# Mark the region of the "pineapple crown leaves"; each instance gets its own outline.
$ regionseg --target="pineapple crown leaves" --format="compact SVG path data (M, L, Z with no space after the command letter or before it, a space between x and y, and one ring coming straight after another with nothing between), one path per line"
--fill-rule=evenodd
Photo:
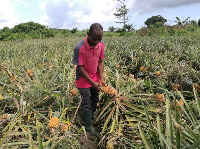
M59 117L60 116L60 112L59 111L55 111L54 113L53 111L53 117Z

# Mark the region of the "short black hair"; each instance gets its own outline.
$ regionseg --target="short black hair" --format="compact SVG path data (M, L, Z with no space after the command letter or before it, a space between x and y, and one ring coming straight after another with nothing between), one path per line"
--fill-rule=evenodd
M89 32L90 35L96 28L97 31L101 31L102 30L103 32L103 28L101 24L97 23L93 23L90 27Z

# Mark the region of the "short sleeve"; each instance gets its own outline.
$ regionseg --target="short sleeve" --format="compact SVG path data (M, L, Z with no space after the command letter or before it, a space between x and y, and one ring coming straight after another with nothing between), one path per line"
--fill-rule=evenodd
M73 62L74 65L83 65L83 55L81 51L81 47L77 45L76 45L74 49L74 53Z
M102 42L101 47L100 60L103 60L105 57L105 46Z

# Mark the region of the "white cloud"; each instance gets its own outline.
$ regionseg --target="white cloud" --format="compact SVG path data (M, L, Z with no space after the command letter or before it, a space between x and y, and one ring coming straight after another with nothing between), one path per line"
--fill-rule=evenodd
M15 14L14 9L14 5L10 3L12 2L9 0L7 0L3 2L0 2L4 4L0 4L0 28L6 27L6 26L11 28L12 27L15 25L16 25L18 17L18 16L19 15Z
M126 0L125 3L126 3L128 8L129 8L130 12L134 12L140 14L138 15L143 14L144 14L149 12L158 11L162 10L166 8L172 8L188 5L199 3L200 3L200 1L198 0Z
M39 0L35 1L19 0L7 0L0 3L0 28L7 26L12 27L18 23L18 18L25 22L26 18L28 21L36 19L36 20L40 19L42 24L47 25L52 28L65 28L72 29L73 27L77 27L81 29L87 29L92 22L99 22L106 26L116 24L116 19L113 14L115 12L115 8L119 8L122 4L116 0ZM124 1L129 11L129 16L134 18L140 16L152 13L158 11L166 10L166 8L173 8L200 3L200 0L126 0ZM30 14L32 13L36 14L28 18L22 14L16 14L16 12L22 12L22 10L16 11L14 9L18 9L27 7L27 9L23 9L26 15L27 10L35 10L28 13Z
M80 23L95 22L113 22L115 19L114 15L113 17L114 9L115 7L117 2L105 0L77 0L56 0L52 1L48 0L47 1L42 3L41 6L42 9L45 10L46 14L48 17L45 18L48 19L44 22L47 22L50 27L57 28L66 27L71 28L76 25Z
M60 28L63 27L71 28L82 23L82 26L87 23L97 22L104 23L102 22L112 23L116 21L116 19L113 15L115 8L119 8L122 4L119 1L115 0L61 0L47 0L44 4L43 2L44 9L48 17L46 17L46 21L50 27ZM198 0L176 0L178 1L170 0L127 0L123 2L125 2L126 5L129 10L129 14L132 14L132 16L140 15L143 14L164 9L165 8L170 8L197 3L200 3L200 1Z

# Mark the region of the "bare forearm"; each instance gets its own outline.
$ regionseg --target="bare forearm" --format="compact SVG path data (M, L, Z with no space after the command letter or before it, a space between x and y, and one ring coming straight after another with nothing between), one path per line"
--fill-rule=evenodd
M100 80L104 80L103 74L104 72L104 62L102 61L100 61L98 67L98 71L100 79Z

